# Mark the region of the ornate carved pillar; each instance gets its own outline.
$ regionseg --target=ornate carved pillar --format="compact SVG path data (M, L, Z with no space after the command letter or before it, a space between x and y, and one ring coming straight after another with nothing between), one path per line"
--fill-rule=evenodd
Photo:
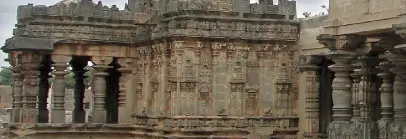
M351 65L350 64L350 60L354 59L354 54L350 52L340 51L342 52L333 53L328 55L328 58L332 59L332 60L336 63L329 67L334 73L335 71L335 78L333 81L333 105L334 103L333 112L333 121L335 121L339 122L343 121L347 122L351 119L352 115L351 98L352 100L351 85L350 73L353 70Z
M94 64L93 67L95 71L93 75L94 81L92 88L94 89L94 97L93 99L94 103L93 114L93 118L92 116L93 123L107 123L107 114L105 106L106 88L106 77L108 76L107 69L111 68L111 66L107 66L113 61L113 57L92 57L91 60Z
M38 92L38 87L39 83L38 78L39 72L40 62L42 59L42 55L39 53L31 53L27 52L22 54L23 70L24 75L23 86L23 100L22 119L22 123L36 123L38 119L37 98Z
M367 56L364 55L357 58L360 60L361 64L361 81L359 84L359 91L358 96L360 116L359 119L360 125L356 124L355 125L356 130L358 126L362 127L362 131L363 133L360 137L365 138L372 139L377 137L377 133L376 131L377 127L376 125L375 108L372 106L377 106L375 105L376 97L376 91L375 83L376 79L374 79L377 72L376 68L374 67L378 64L378 60L377 57ZM359 134L360 133L354 132L351 133L355 134ZM358 135L353 135L356 136L360 136Z
M399 123L406 122L406 92L405 94L406 88L406 69L405 71L406 65L406 56L399 54L395 52L393 52L386 55L386 58L394 64L394 65L396 65L389 70L395 74L394 88L393 86L394 92L393 96L394 106L394 119L395 123Z
M353 116L351 121L356 122L358 122L360 116L359 101L358 96L359 92L359 88L361 80L361 72L360 61L356 59L357 60L354 60L352 65L355 67L354 71L351 75L352 81L353 79L352 88L352 100Z
M68 63L70 62L71 58L70 56L58 55L52 55L52 59L54 63L53 65L54 69L53 73L55 77L54 82L52 89L52 98L51 119L51 123L65 123L65 119L66 111L64 106L65 102L65 97L66 87L65 76L68 72L67 71Z
M382 110L381 114L382 116L381 120L388 121L390 122L393 121L393 77L394 77L392 73L389 70L395 66L391 64L391 62L385 60L379 64L378 68L382 70L382 72L377 75L382 78L383 82L380 89L381 93L381 104L382 104L381 108Z
M307 55L309 56L301 56L300 59L300 66L299 68L304 75L305 77L305 81L304 85L306 94L305 95L305 106L306 112L305 110L306 120L306 130L304 133L304 138L306 139L310 139L319 138L320 133L319 132L319 111L320 113L319 104L319 74L318 72L320 69L319 63L320 65L323 59L319 56L313 56Z
M40 78L38 97L38 110L39 108L38 121L40 123L47 123L49 118L49 112L47 108L47 102L50 85L49 83L49 79L51 76L49 75L52 70L51 67L52 62L49 56L41 63L40 71L39 80Z
M132 110L130 109L132 104L132 101L133 95L131 90L134 88L131 86L133 78L132 70L133 58L119 58L118 62L121 66L118 70L121 74L119 82L119 86L118 109L118 123L128 123L131 119Z
M397 24L392 26L396 29L396 34L400 36L398 42L396 37L391 37L390 42L395 45L388 45L390 46L394 46L394 50L389 48L390 53L385 56L395 66L390 69L391 72L395 74L395 79L393 84L394 94L393 92L394 114L394 121L390 128L388 135L392 135L388 137L396 139L404 138L406 134L405 130L406 124L406 68L406 23ZM397 44L392 43L394 42Z
M390 124L394 121L393 117L394 113L393 112L393 105L394 107L393 100L393 83L394 75L389 70L395 66L385 59L379 64L378 68L381 69L381 73L377 75L382 78L383 82L381 85L380 89L381 95L381 118L378 123L379 133L380 139L387 139L390 135L389 128L389 124Z
M335 77L332 84L333 93L332 91L333 107L333 121L329 125L328 131L329 135L329 138L342 139L350 137L352 132L349 128L351 123L352 113L352 93L351 89L352 85L352 81L350 75L354 68L351 64L351 61L356 57L355 49L366 40L363 37L354 35L343 36L339 36L339 37L323 34L317 37L317 38L321 44L330 49L330 51L325 55L335 63L328 67L335 73Z
M22 68L20 56L15 52L11 52L11 54L9 54L10 58L10 65L12 65L12 69L13 73L12 75L13 79L12 89L13 95L13 110L11 120L12 123L20 123L21 121L21 110L23 106L23 101L22 103L23 98L22 93L23 93L22 82L24 78L23 74L22 73Z
M76 123L85 123L86 119L86 112L83 107L84 103L83 102L85 95L85 84L84 79L87 77L83 75L88 71L84 69L87 66L88 60L86 60L80 57L76 57L71 63L73 72L74 72L75 76L74 75L75 79L74 98L75 99L74 103L73 118L73 122Z

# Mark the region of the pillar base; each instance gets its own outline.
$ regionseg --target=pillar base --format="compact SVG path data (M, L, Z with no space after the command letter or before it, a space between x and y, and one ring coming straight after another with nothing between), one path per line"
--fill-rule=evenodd
M37 123L37 119L38 111L37 109L23 109L25 108L21 109L21 123Z
M387 120L379 120L378 122L379 138L389 138L390 135L391 137L390 129L389 131L390 127L390 124L391 126L392 122Z
M52 109L51 114L51 123L65 123L66 121L66 110L62 109L64 110L56 109Z
M106 116L107 116L106 111L100 110L94 110L93 113L92 119L93 123L107 123L106 120L107 119Z
M334 121L328 125L328 138L335 139L347 139L347 137L351 131L349 127L350 127L351 122L349 121Z
M21 113L21 109L15 109L14 107L11 118L13 119L11 121L14 123L20 123L21 121L21 115L22 117Z
M127 107L119 107L118 110L118 117L119 115L118 119L118 123L124 123L122 124L129 123L131 117L131 113L129 111Z
M86 121L86 111L84 110L76 110L76 108L73 112L73 123L85 123Z
M406 125L404 122L403 124L397 123L392 123L391 125L390 123L388 130L387 128L388 137L394 139L403 139L406 134L405 127L406 129Z
M374 122L364 123L360 122L352 123L354 122L344 121L335 121L331 123L330 123L328 127L329 138L340 139L378 139L378 125Z

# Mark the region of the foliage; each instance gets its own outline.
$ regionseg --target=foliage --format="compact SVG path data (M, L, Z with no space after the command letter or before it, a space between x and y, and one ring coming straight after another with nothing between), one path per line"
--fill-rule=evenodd
M2 67L0 73L0 85L11 85L12 83L12 71L10 67Z
M329 12L329 8L325 5L321 5L322 8L326 10L326 14L325 12L322 12L318 14L314 15L314 16L318 16L327 14ZM312 15L312 13L310 12L303 12L302 15L306 18L311 17Z

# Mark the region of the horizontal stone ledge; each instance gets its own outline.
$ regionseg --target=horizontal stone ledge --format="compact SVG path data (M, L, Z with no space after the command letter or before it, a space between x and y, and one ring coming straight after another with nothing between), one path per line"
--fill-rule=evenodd
M153 119L168 119L177 120L177 119L181 120L185 119L186 120L208 120L214 119L227 120L253 120L258 119L258 120L262 119L266 119L270 120L275 119L275 120L284 119L299 119L299 117L297 116L275 116L267 115L261 116L247 117L229 116L152 116L138 115L134 115L132 116L136 118Z
M31 124L27 124L11 123L13 124L9 124L10 130L19 129L26 129L39 130L44 129L51 130L70 129L74 130L75 129L89 129L91 130L96 129L100 129L119 130L133 130L137 128L132 125L133 124L88 124L60 123L43 123Z

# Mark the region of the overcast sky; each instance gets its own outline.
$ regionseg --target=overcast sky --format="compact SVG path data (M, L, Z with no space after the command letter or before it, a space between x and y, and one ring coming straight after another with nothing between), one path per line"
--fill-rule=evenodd
M29 3L33 3L36 5L52 5L62 0L10 0L1 4L0 5L0 46L3 46L6 39L12 37L12 33L14 26L16 23L16 14L18 5L24 5ZM297 6L298 16L301 17L303 12L309 12L316 13L325 12L325 10L321 8L321 5L328 5L328 0L296 0L297 2ZM122 8L127 1L128 0L102 0L103 4L107 5L111 5L115 4L119 6L121 10ZM4 62L3 59L6 58L6 54L2 52L0 52L0 66L8 66L8 63ZM256 2L259 0L251 0L251 2ZM92 0L95 1L97 0ZM273 0L276 1L278 0Z

